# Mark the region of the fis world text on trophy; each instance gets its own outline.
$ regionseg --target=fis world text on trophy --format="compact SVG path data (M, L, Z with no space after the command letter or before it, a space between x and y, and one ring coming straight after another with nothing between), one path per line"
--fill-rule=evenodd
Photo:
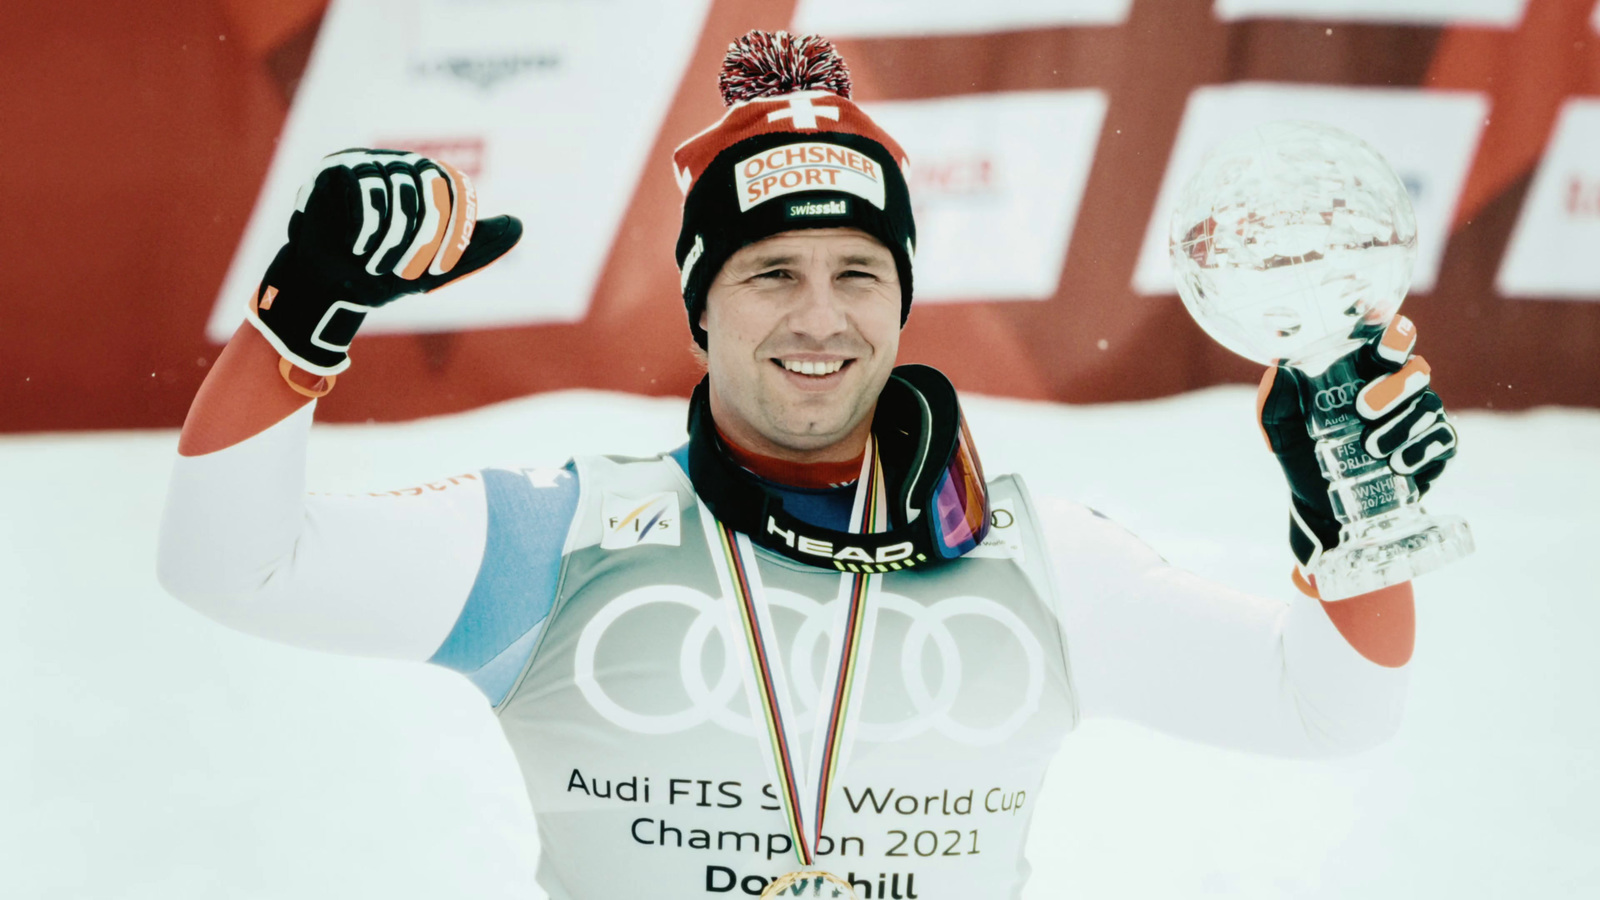
M1189 313L1210 336L1234 352L1267 366L1281 360L1305 374L1302 404L1335 515L1342 527L1339 545L1322 553L1310 568L1323 599L1342 599L1411 579L1472 552L1471 532L1462 517L1425 514L1415 481L1365 452L1353 400L1364 383L1354 362L1357 349L1383 333L1408 291L1416 249L1416 219L1403 183L1380 155L1362 140L1330 126L1309 122L1279 122L1252 128L1214 147L1181 191L1173 211L1170 248L1177 288Z

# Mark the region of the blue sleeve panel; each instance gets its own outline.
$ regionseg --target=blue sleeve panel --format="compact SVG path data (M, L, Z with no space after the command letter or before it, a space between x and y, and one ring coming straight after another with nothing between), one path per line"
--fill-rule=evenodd
M668 453L668 456L674 460L682 470L687 478L689 471L689 444L686 443L676 448Z
M487 506L487 535L484 555L471 592L452 630L429 661L466 674L495 705L502 701L528 659L556 597L565 541L576 512L579 492L576 469L571 463L541 484L530 478L527 470L482 470Z

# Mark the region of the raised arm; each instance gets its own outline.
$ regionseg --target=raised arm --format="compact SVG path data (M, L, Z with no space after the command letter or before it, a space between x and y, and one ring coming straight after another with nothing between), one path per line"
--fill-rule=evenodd
M315 404L350 363L345 350L367 311L405 293L435 288L493 262L516 242L521 226L509 217L474 223L472 187L459 174L410 154L349 150L334 156L302 195L285 244L251 302L248 320L234 335L203 383L183 428L160 533L157 570L162 584L175 596L225 625L282 642L338 652L437 662L471 674L492 697L507 655L524 647L548 608L577 491L572 473L483 470L397 490L348 495L307 494L304 453Z
M1412 627L1409 584L1371 601L1404 610L1404 615L1380 616L1356 629L1355 644L1403 649L1381 663L1370 659L1337 628L1320 601L1296 593L1291 601L1255 596L1216 584L1170 565L1125 529L1085 508L1064 502L1045 502L1039 507L1058 583L1060 612L1081 713L1136 721L1161 731L1217 745L1287 756L1313 756L1355 752L1382 742L1397 728L1404 702Z
M471 590L485 548L487 517L482 475L473 472L406 490L356 495L306 494L305 449L316 401L296 393L279 373L279 353L253 328L242 324L205 380L185 423L160 531L157 573L170 594L230 627L291 644L348 653L420 660L429 658L455 623Z
M1283 467L1291 493L1290 544L1298 564L1292 576L1299 591L1289 603L1245 594L1173 568L1122 528L1079 507L1057 504L1043 513L1061 588L1062 613L1083 711L1137 720L1162 730L1218 744L1281 754L1300 755L1355 751L1383 741L1398 727L1414 640L1415 612L1411 584L1403 583L1339 601L1321 601L1311 571L1321 553L1338 545L1343 537L1305 425L1305 398L1293 370L1274 368L1263 378L1258 411L1264 436ZM1357 368L1366 382L1352 402L1362 423L1363 449L1426 491L1455 452L1456 435L1430 385L1427 363L1412 354L1416 330L1399 316L1383 334L1358 351Z

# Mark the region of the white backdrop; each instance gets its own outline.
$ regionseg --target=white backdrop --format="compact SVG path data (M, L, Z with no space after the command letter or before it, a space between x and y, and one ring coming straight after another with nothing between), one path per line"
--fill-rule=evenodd
M1507 28L1516 26L1524 14L1528 0L1215 0L1214 10L1219 19L1230 20L1253 18L1301 18L1322 21L1376 21L1427 24L1461 24Z
M1208 150L1224 139L1261 124L1288 119L1313 119L1354 134L1377 150L1407 185L1417 220L1417 255L1411 287L1412 293L1429 293L1435 284L1455 212L1490 104L1482 94L1411 89L1239 83L1199 87L1190 95L1143 244L1133 280L1136 289L1146 294L1175 294L1168 247L1171 208L1179 193Z
M443 332L584 320L632 194L646 171L669 161L647 159L701 30L710 0L564 0L332 0L261 192L207 325L208 337L222 343L241 320L247 297L282 240L296 190L324 154L349 146L401 146L456 162L477 179L485 215L509 211L523 218L527 231L518 252L446 296L422 296L383 310L364 327L371 333ZM1054 297L1108 109L1104 89L967 94L867 105L907 150L920 229L918 295L927 301L1031 301ZM1317 119L1357 133L1379 149L1413 189L1420 247L1413 293L1431 291L1490 110L1489 95L1467 91L1256 82L1197 86L1190 94L1132 280L1140 294L1173 295L1165 248L1169 199L1208 147L1246 124L1284 118ZM1527 198L1498 282L1506 295L1600 300L1600 269L1586 251L1600 231L1600 168L1593 100L1569 99ZM799 0L792 27L841 38L961 35L1062 27L1105 28L1127 23L1131 0ZM1211 14L1219 21L1270 18L1391 25L1411 23L1508 31L1522 23L1527 0L1215 0Z
M478 185L482 216L515 213L526 225L519 250L445 295L414 296L371 317L362 332L427 332L580 320L700 29L709 0L614 0L552 3L517 0L331 0L266 180L207 327L211 340L224 343L243 318L246 301L283 240L297 190L319 167L320 157L343 148L380 146L419 150L461 164Z
M979 3L960 0L800 0L795 9L795 30L847 37L994 32L1026 28L1113 25L1125 22L1133 0L995 0Z
M1600 294L1600 266L1595 266L1595 248L1600 246L1600 157L1594 150L1600 142L1600 102L1592 98L1571 98L1564 102L1546 153L1541 160L1525 200L1497 280L1497 287L1508 296L1563 296L1592 299Z
M1068 243L1088 178L1107 105L1106 95L1096 89L995 93L911 101L865 104L865 110L912 155L908 181L917 225L916 294L918 302L982 299L1046 300L1056 295Z

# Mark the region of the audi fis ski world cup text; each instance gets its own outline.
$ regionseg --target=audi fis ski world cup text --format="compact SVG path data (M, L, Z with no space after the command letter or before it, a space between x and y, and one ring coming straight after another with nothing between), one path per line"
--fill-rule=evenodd
M768 860L784 860L793 850L792 836L783 832L763 832L721 821L710 823L706 816L731 816L753 807L769 813L781 810L779 796L771 783L761 784L758 794L740 780L674 777L652 780L651 776L634 774L624 778L603 778L574 767L567 778L566 792L594 799L630 804L650 804L682 810L682 819L650 814L630 820L627 835L636 844L670 850L761 853ZM881 817L883 825L895 825L897 817L935 828L881 828L871 835L823 834L816 847L818 857L841 860L877 857L907 859L977 855L982 852L982 822L995 816L1018 816L1027 801L1026 790L1004 787L943 789L931 794L908 794L893 786L857 788L841 786L843 801L853 815ZM851 870L849 880L867 885L862 896L916 899L916 871L858 874ZM705 890L712 893L740 891L756 895L781 873L769 875L739 873L725 865L705 865ZM874 876L885 881L877 891Z

